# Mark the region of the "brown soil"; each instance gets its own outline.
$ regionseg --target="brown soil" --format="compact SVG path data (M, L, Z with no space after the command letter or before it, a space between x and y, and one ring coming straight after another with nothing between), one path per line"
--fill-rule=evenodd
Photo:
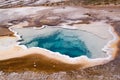
M28 55L23 57L14 58L6 60L4 60L0 61L0 71L9 72L19 72L30 71L41 72L39 71L51 72L66 71L76 70L80 67L82 67L82 65L70 64L65 63L52 59L49 58L45 56L38 54L30 54L32 55ZM34 62L35 64L37 66L34 66Z
M14 33L10 31L7 27L1 27L0 25L0 36L14 36Z
M119 37L120 37L120 21L114 21L112 24L112 25L114 28ZM116 57L120 57L120 41L119 39L118 45L118 49Z

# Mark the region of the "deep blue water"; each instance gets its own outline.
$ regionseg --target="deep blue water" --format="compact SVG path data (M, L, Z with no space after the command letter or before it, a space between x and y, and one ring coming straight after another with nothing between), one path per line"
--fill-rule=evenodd
M85 55L89 57L91 56L90 52L86 46L83 40L82 42L77 36L78 35L71 35L72 33L71 34L67 34L67 36L64 32L60 31L57 31L47 36L40 36L32 39L31 41L24 43L22 43L28 47L39 47L44 48L50 50L54 52L60 52L62 54L67 55L71 57L77 57L83 55Z

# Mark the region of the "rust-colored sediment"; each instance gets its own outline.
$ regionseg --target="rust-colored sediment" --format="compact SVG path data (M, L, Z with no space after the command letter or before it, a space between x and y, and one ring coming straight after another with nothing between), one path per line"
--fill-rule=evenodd
M31 54L26 56L15 58L14 58L6 60L0 61L0 71L9 72L20 72L27 71L31 71L40 72L38 71L52 72L65 71L76 70L84 65L73 64L69 64L62 62L60 62L60 61L49 58L43 55L37 54Z
M0 36L14 36L14 33L10 31L7 27L0 27Z
M120 57L120 21L115 21L112 23L112 27L113 26L115 31L119 37L119 39L117 43L117 50L115 58L116 57Z

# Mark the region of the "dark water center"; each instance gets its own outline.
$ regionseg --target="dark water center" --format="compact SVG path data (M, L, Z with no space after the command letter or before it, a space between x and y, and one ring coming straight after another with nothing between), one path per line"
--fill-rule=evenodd
M44 48L50 50L54 52L58 52L62 54L67 55L71 57L77 57L83 55L88 56L86 57L90 57L90 52L87 48L84 42L85 41L80 40L77 35L70 35L73 33L69 34L66 34L62 31L55 31L55 32L50 34L46 36L42 36L36 37L29 41L24 43L22 43L28 47L37 47Z

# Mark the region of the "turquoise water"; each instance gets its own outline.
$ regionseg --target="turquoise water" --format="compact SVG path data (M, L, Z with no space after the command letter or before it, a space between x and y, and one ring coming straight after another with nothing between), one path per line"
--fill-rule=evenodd
M29 42L23 44L26 45L28 47L39 47L44 48L50 50L54 52L60 52L62 54L67 55L71 57L77 57L82 55L86 55L86 56L90 57L90 52L87 48L84 42L85 41L80 40L77 35L75 35L65 34L66 31L58 30L60 31L55 31L55 32L50 34L46 36L36 37L29 41ZM70 32L70 30L66 30L69 32Z
M75 29L69 29L58 27L54 27L48 26L40 29L26 28L14 28L14 30L18 32L19 35L21 35L23 40L19 41L21 45L25 45L29 48L33 47L37 47L44 48L50 50L54 52L59 52L61 54L67 55L71 57L77 57L83 55L84 55L90 58L95 58L106 57L107 55L106 53L102 51L102 49L106 44L109 40L108 39L104 39L100 37L99 36L89 32L83 30Z

